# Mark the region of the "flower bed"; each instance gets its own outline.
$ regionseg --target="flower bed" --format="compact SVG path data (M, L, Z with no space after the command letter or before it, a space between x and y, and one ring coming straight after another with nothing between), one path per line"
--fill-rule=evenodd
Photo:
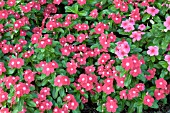
M167 104L167 97L170 93L170 5L170 1L162 0L76 0L78 1L70 0L1 0L0 3L0 109L0 113L66 113L70 112L74 113L87 112L94 110L94 112L101 112L105 113L110 112L116 113L125 112L132 113L134 112L141 113L147 110L156 109ZM94 106L91 108L88 106Z

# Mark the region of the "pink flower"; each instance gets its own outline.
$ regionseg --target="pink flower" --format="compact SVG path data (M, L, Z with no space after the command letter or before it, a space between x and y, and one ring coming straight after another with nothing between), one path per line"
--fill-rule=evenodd
M96 18L98 15L98 11L99 10L95 9L90 12L90 16L93 18Z
M148 105L150 108L153 104L154 100L154 98L149 95L147 95L145 96L143 101L144 105Z
M156 46L149 46L148 48L149 50L147 52L148 55L153 56L157 56L159 53L159 48Z
M170 71L170 63L167 68L168 71Z
M165 23L164 21L164 25L168 31L169 29L170 31L170 17L169 15L166 19Z
M78 4L82 5L81 6L85 4L86 4L86 0L77 0Z
M117 101L117 100L112 98L109 96L107 97L106 108L108 112L110 112L115 113L117 108L118 108Z
M165 60L169 65L170 63L170 55L165 55L164 61Z
M138 28L138 29L142 31L145 30L146 26L144 24L140 24Z
M166 80L165 80L162 78L159 79L155 81L156 87L157 88L165 89L167 87L167 83Z
M133 42L138 41L142 40L141 39L141 35L145 33L140 31L139 31L135 31L131 33L133 34L129 36L132 38L133 38Z
M130 47L127 41L120 41L116 43L117 45L115 49L115 54L119 57L117 58L122 59L125 57L123 56L128 56L128 54L130 51Z
M154 16L159 13L159 10L154 7L150 7L148 6L146 10L147 13L152 15L153 16Z
M127 99L127 92L126 94L127 90L125 90L127 89L123 90L119 92L121 100L122 99Z
M159 91L159 89L155 89L154 94L154 98L155 96L156 100L159 100L165 98L165 94L164 90L160 89Z

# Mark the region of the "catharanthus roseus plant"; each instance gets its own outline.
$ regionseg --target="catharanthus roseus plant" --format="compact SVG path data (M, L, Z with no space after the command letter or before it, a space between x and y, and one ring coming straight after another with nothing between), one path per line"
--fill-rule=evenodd
M132 113L134 112L141 113L145 110L156 109L161 105L165 105L169 103L168 96L170 93L170 0L1 0L0 3L0 113L80 113L84 111L88 105L100 113L106 113L110 112L115 113ZM90 110L85 112L91 113Z

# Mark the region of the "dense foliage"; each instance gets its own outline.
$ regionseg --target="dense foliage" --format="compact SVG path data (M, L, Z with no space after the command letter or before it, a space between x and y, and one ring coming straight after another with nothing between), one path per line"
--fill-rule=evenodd
M0 109L0 113L66 113L70 112L75 113L80 113L84 109L84 104L90 101L97 105L96 111L105 113L110 112L119 113L128 107L126 112L130 113L134 112L141 113L149 108L158 108L159 103L167 104L167 95L170 94L170 5L168 0L75 0L1 0L0 3Z

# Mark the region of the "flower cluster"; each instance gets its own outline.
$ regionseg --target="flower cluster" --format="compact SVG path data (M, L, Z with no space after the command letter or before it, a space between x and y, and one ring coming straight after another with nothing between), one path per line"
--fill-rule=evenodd
M94 108L95 112L103 113L110 112L114 113L121 112L126 108L131 112L144 112L143 110L152 108L157 109L160 105L165 104L169 101L167 97L170 93L170 37L170 20L169 7L170 1L164 0L103 0L101 1L95 0L36 0L32 1L26 0L0 0L0 113L8 113L12 112L21 113L31 112L42 113L50 112L57 113L67 113L72 112L77 113L84 112L83 110L90 103ZM89 113L94 111L85 111Z

